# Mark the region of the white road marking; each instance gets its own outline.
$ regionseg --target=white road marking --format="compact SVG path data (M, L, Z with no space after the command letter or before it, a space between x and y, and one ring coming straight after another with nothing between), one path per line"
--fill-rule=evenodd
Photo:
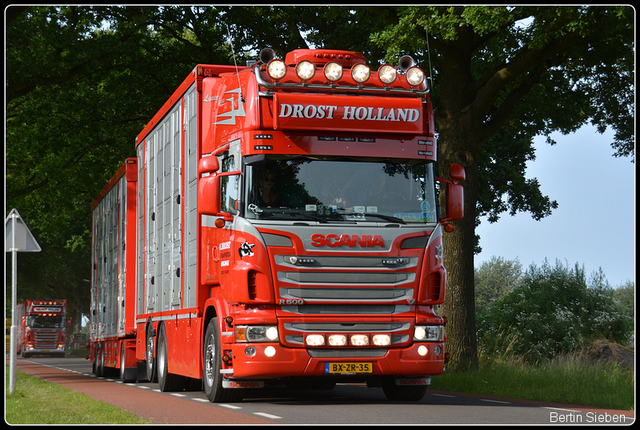
M273 419L282 419L282 417L262 412L254 412L255 415L258 415L266 418Z

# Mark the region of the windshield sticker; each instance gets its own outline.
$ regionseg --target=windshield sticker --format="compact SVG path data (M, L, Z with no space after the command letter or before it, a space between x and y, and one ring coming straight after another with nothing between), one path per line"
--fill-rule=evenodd
M424 213L394 213L393 216L397 218L401 219L406 222L435 222L436 220L435 213L432 211L427 213L423 212Z

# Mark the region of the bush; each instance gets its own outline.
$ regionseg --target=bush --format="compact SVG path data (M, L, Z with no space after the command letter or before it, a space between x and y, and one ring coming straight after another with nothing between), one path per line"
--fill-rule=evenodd
M588 284L583 270L577 265L572 269L558 262L552 267L546 260L540 268L531 265L516 288L479 315L477 320L478 332L482 352L489 356L517 355L531 361L538 361L552 358L560 353L573 351L589 340L600 337L625 344L632 330L632 319L622 312L619 304L601 271L594 273Z

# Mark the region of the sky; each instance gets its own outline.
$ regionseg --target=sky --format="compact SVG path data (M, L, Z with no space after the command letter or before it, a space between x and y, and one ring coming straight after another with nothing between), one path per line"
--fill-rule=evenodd
M557 258L564 265L572 268L577 264L584 268L587 279L601 267L610 286L614 288L620 286L628 280L635 282L635 166L630 157L613 157L614 150L610 145L615 134L611 129L600 135L593 126L585 126L569 136L557 133L550 136L558 143L552 146L546 143L546 136L535 137L536 159L529 162L526 171L526 178L538 178L542 193L558 203L558 208L552 211L551 215L536 221L526 211L511 217L508 212L502 214L497 223L489 223L484 216L476 232L480 237L481 253L475 256L475 268L494 256L509 260L518 259L525 271L531 264L541 267L545 258L554 266Z

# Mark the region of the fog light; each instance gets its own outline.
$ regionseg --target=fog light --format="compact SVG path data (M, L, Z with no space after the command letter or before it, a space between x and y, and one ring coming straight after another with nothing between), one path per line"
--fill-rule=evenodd
M428 353L428 348L424 345L420 345L417 350L419 355L422 356L426 356Z
M437 344L434 348L434 353L437 357L438 356L440 355L442 351L440 346L438 345Z
M347 337L344 335L330 335L328 338L328 344L331 346L345 346L347 343Z
M256 350L254 347L250 346L245 349L245 353L248 357L252 357L255 356L256 352Z
M307 335L305 339L305 341L306 345L311 346L321 346L325 344L325 340L323 335Z
M387 346L391 344L391 337L390 335L382 334L377 334L379 335L375 335L372 337L372 341L373 345L380 346Z
M360 335L352 335L350 339L351 345L356 346L365 346L369 345L369 339L368 335L364 334L366 335L358 334Z
M276 354L276 350L275 347L271 346L267 346L264 351L265 355L268 357L272 357Z

